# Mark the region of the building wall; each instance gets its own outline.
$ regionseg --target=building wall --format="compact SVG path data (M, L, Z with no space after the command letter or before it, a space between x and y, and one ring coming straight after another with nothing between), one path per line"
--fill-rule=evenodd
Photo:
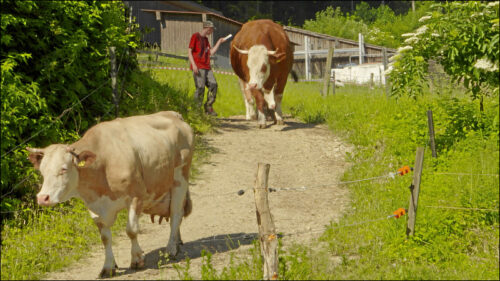
M161 31L161 46L162 52L184 56L188 56L188 47L192 34L202 30L202 14L184 14L162 13L162 19L163 25ZM212 15L206 15L206 18L214 23L215 30L208 38L211 45L213 47L219 38L224 37L229 34L235 34L241 27L237 24L233 23ZM227 41L221 44L216 54L212 58L213 68L226 69L230 70L231 66L229 58L229 53L230 41Z

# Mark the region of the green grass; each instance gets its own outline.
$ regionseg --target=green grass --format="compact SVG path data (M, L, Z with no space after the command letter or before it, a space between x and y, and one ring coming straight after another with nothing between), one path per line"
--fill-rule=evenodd
M82 201L77 199L73 199L56 207L33 211L39 208L32 202L26 202L26 207L9 221L2 226L1 280L30 280L43 278L47 272L56 271L81 258L87 256L89 251L93 246L101 244L99 233ZM120 105L120 116L126 116L151 113L162 110L174 110L182 113L186 121L190 123L198 135L210 130L215 122L212 118L207 117L201 110L195 107L191 97L187 96L188 89L182 80L177 83L171 83L159 82L151 78L151 73L143 72L137 72L132 75L132 79L125 84L126 90ZM196 152L194 156L191 177L197 177L200 165L211 151L201 137L196 139L195 148ZM114 235L125 231L127 213L124 209L119 215L112 229Z
M485 112L479 112L477 102L472 102L460 92L440 91L439 95L428 94L420 99L388 99L380 88L372 89L350 85L336 90L336 96L320 97L321 83L289 82L286 87L283 103L283 112L309 123L325 123L335 133L354 146L354 151L346 155L346 159L351 165L341 180L347 181L385 175L404 165L414 165L416 147L426 147L415 233L411 238L406 237L406 216L399 219L383 219L399 207L407 208L412 174L383 181L368 181L348 185L352 201L345 216L337 223L332 223L321 237L324 246L320 251L297 245L286 251L280 251L280 279L499 279L499 212L443 209L432 208L428 206L447 206L467 208L499 209L499 179L494 176L462 176L437 174L445 172L499 175L499 111L498 96L485 99ZM43 272L55 270L86 254L91 245L99 243L98 233L81 203L75 203L72 212L44 211L44 216L37 215L22 227L3 227L2 232L2 279L36 279L43 277ZM187 71L151 70L136 74L127 86L127 97L123 98L123 115L141 114L161 110L178 110L194 128L198 136L211 130L217 121L206 116L193 103L194 85L191 73ZM257 243L249 260L241 261L236 257L219 273L211 267L210 252L204 255L203 279L261 279L261 261ZM236 77L231 75L215 74L220 89L214 107L221 117L245 114L244 105ZM428 144L427 110L433 110L438 158L432 158ZM194 161L199 164L210 152L199 136ZM179 278L190 279L186 269L178 266ZM88 233L85 238L71 233ZM195 164L192 175L197 176Z
M426 147L415 236L406 238L406 217L398 219L384 219L399 207L408 208L412 174L385 181L356 183L349 186L352 202L347 214L337 223L333 223L320 239L328 246L322 251L313 251L298 245L291 250L280 255L280 277L285 279L499 279L498 255L499 225L498 211L480 211L432 208L432 206L488 209L499 210L499 176L463 176L438 174L443 172L499 175L498 97L487 98L484 112L478 112L478 104L459 91L441 91L440 95L429 94L417 100L402 98L398 100L388 99L380 88L371 89L351 85L338 89L335 96L320 97L321 83L290 83L286 86L283 104L284 111L308 123L327 123L333 132L341 136L356 148L346 158L352 165L341 180L347 181L385 175L404 165L414 166L416 147ZM230 265L219 273L204 269L211 279L254 279L262 277L237 274L259 266L261 261L255 257L250 263ZM433 110L438 158L432 158L428 142L427 110ZM223 105L230 99L218 99L221 115L233 114L234 105L229 106ZM335 257L341 260L338 264L328 261ZM238 115L245 111L241 105ZM223 272L234 272L230 276ZM358 226L345 227L353 224Z

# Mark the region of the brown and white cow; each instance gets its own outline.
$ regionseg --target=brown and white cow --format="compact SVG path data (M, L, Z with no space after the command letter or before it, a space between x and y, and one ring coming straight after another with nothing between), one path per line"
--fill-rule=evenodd
M282 98L288 75L292 68L293 62L293 46L282 26L267 19L261 19L248 22L244 24L236 35L231 43L230 54L232 68L239 78L240 85L245 102L246 110L246 120L256 119L252 96L255 100L258 113L258 122L259 128L266 128L266 118L264 112L265 104L270 109L275 111L274 121L282 126L283 122L281 107Z
M37 195L38 205L51 206L74 197L82 198L99 230L105 249L105 262L100 277L114 275L117 266L113 255L110 228L113 224L119 211L128 207L128 218L126 232L131 240L131 268L139 268L144 266L143 252L138 243L137 237L139 229L138 218L141 213L150 214L152 221L156 215L170 219L171 232L167 247L167 253L174 256L178 253L179 246L182 242L179 229L182 219L190 214L192 206L188 188L188 180L193 152L193 132L190 126L184 122L180 114L171 110L148 115L134 116L100 123L89 129L80 140L70 145L62 144L52 144L45 148L26 148L30 152L29 159L44 177L42 188Z

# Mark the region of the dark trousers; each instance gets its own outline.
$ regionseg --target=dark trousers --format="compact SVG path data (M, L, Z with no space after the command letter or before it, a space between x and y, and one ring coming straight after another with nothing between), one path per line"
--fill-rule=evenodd
M204 69L198 69L198 74L193 73L194 80L196 88L194 98L200 107L202 103L204 98L205 87L208 87L207 100L205 104L205 109L211 108L216 99L217 89L218 86L214 76L212 70Z

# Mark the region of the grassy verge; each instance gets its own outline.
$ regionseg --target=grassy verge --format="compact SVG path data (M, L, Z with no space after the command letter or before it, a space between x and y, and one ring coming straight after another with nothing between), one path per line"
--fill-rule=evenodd
M415 236L407 238L406 233L406 217L398 219L387 219L398 207L408 208L409 194L412 174L387 180L361 182L349 185L353 204L339 223L332 223L320 239L326 246L319 252L298 245L280 256L280 278L288 279L498 279L499 273L498 257L499 223L499 133L499 105L497 96L485 100L485 111L480 113L477 102L473 102L459 91L442 90L440 95L429 94L417 100L403 98L398 100L386 98L381 89L370 90L364 87L350 86L337 90L337 95L323 98L319 95L321 85L317 83L288 83L283 105L284 111L309 123L326 123L336 133L355 146L355 151L345 159L353 164L341 180L347 181L386 175L404 165L414 166L416 147L426 147ZM208 262L202 270L202 277L208 279L257 279L261 277L258 272L250 276L245 272L260 265L260 259L254 257L252 261L228 266L220 273L215 272ZM428 144L427 110L433 110L438 158L432 158ZM219 99L220 109L231 108L223 105L226 99Z
M26 202L27 207L32 205L31 209L26 207L11 220L5 223L2 228L1 275L1 280L26 279L30 280L43 278L46 272L56 271L85 256L92 247L101 243L99 233L82 201L77 198L53 208L38 209L34 202ZM209 118L199 109L195 107L191 97L187 96L189 84L185 84L182 80L175 80L180 83L167 83L161 79L157 80L150 78L156 74L145 72L137 72L132 75L132 79L125 84L126 88L120 107L120 116L126 116L151 113L162 110L174 110L182 113L185 119L194 129L198 135L210 130L215 121ZM199 165L209 153L208 149L201 138L197 138L195 146L196 152L193 160L192 177L196 177ZM120 212L117 220L112 228L113 234L124 233L126 223L127 211ZM107 120L111 116L105 116L101 118Z
M320 83L290 83L284 92L283 111L310 123L326 123L333 131L355 146L355 151L345 159L353 164L341 180L354 180L384 175L404 165L413 165L417 146L426 146L428 141L426 111L433 109L438 155L436 159L431 157L430 150L426 149L415 235L407 240L405 233L406 219L384 219L399 207L407 208L412 174L392 180L355 183L349 186L353 201L348 213L337 223L332 223L321 238L325 246L320 252L298 245L280 255L280 278L287 279L498 279L499 273L498 258L499 222L498 212L431 208L430 206L491 209L499 210L498 176L487 176L478 174L499 174L498 97L485 100L485 112L478 112L478 106L458 93L430 94L419 100L401 99L387 99L380 89L370 90L362 87L350 86L337 90L337 95L323 98L319 95ZM71 211L46 210L31 214L34 219L2 228L2 279L37 279L42 277L44 272L56 270L85 255L91 245L99 243L98 234L81 202L71 203ZM152 70L146 75L137 73L128 84L122 106L124 116L167 110L179 110L199 135L210 130L216 121L205 116L192 102L194 87L191 73L186 71ZM204 255L203 279L261 279L261 262L257 243L251 259L243 262L234 261L219 273L212 269L209 252ZM219 86L218 97L214 107L221 117L244 114L244 105L235 75L215 74ZM199 140L194 163L199 163L210 153ZM179 266L180 279L190 279L189 274ZM441 173L472 173L468 176L446 175ZM115 227L121 231L124 224L123 218ZM85 237L71 234L88 233ZM196 177L196 164L192 172Z

